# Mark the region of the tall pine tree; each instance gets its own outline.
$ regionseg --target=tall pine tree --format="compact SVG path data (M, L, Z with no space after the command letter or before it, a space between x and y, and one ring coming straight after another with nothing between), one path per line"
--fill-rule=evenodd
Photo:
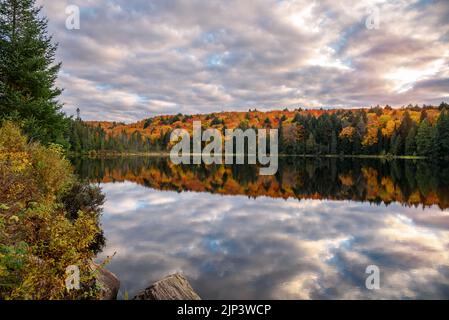
M420 125L416 137L416 143L417 151L418 155L422 156L431 157L435 154L435 130L426 118Z
M440 115L436 124L435 141L435 149L437 157L449 157L449 111L444 108Z
M68 124L66 117L61 111L62 106L57 99L62 91L54 85L60 68L60 63L55 63L55 56L57 45L52 43L52 37L47 34L47 19L40 15L41 8L35 5L35 0L0 0L0 119L10 119L21 122L30 138L46 143L53 142L66 144L64 137Z

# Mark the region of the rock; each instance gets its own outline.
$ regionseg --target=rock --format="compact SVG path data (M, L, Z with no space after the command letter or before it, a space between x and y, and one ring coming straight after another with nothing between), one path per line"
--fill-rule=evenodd
M93 262L92 262L90 268L97 271L96 276L96 280L97 284L100 288L100 300L116 300L117 296L120 286L120 282L116 275L109 271L103 267Z
M201 300L197 293L195 293L188 281L183 275L179 274L174 274L166 277L156 282L152 285L134 297L133 300Z

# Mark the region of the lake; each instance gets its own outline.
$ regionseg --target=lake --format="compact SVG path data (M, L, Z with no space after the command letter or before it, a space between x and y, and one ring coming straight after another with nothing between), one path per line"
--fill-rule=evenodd
M101 185L106 198L101 222L107 244L97 258L101 260L116 253L107 267L121 279L121 293L125 291L131 296L170 273L183 272L202 299L366 299L376 298L399 299L449 299L449 166L440 166L423 161L402 160L388 161L373 159L299 158L291 157L281 158L276 176L258 176L258 167L245 165L223 166L213 165L175 166L165 157L124 157L104 159L77 158L72 160L79 176ZM380 289L369 290L365 284L367 277L366 268L370 265L378 266Z

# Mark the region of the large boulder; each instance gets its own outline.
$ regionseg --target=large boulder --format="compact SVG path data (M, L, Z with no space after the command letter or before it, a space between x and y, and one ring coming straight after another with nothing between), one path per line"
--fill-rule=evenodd
M134 297L133 300L201 300L197 293L195 293L188 281L183 275L179 274L174 274L166 277L156 282L152 285Z
M120 282L116 275L106 269L100 265L96 264L97 263L92 262L90 267L97 273L95 277L96 283L100 289L100 300L116 300L117 296L120 286Z

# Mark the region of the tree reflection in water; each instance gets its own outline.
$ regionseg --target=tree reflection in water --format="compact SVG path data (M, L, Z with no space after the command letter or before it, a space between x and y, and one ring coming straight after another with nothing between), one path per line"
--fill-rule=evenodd
M259 176L257 167L253 165L173 165L167 157L118 157L97 159L76 158L72 160L78 173L82 177L94 182L104 182L131 181L158 190L206 192L228 195L246 195L250 197L268 196L274 198L320 199L335 200L349 200L379 204L388 204L395 202L408 206L426 206L437 205L442 209L449 208L449 167L421 160L394 160L390 161L373 159L307 158L281 157L278 172L275 176Z

